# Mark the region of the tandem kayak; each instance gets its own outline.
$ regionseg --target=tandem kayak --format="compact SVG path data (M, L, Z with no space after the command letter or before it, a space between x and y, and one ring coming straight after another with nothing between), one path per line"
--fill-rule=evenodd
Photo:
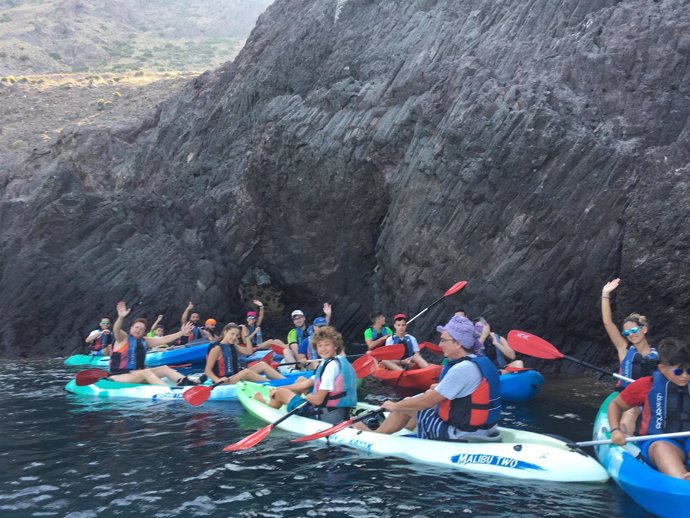
M69 392L82 396L89 396L113 398L146 399L154 401L176 399L182 399L184 392L193 387L160 386L156 385L118 382L103 378L92 384L84 386L78 386L75 380L71 380L64 388ZM209 401L219 401L236 400L236 385L220 385L211 391ZM287 375L283 380L271 380L265 384L271 386L279 386L291 384L300 376L310 377L314 371L307 371ZM205 384L210 385L210 381Z
M537 395L544 381L543 377L537 370L527 369L500 374L500 383L501 397L507 401L518 402L529 401ZM401 371L394 371L379 367L372 375L383 382L391 385L423 391L428 389L434 383L438 383L442 367L438 365L431 365L426 368Z
M607 470L612 479L639 505L651 513L663 518L676 518L682 515L690 506L690 482L671 477L656 470L638 458L640 450L636 443L627 443L624 447L613 445L601 445L595 446L596 455ZM610 395L602 404L595 419L593 430L593 440L610 439L607 411L610 403L618 394L617 392Z
M379 455L399 457L410 461L441 466L449 469L475 473L497 475L515 478L567 482L605 482L609 475L594 458L568 448L563 441L545 435L519 430L500 428L504 441L498 443L478 442L468 443L426 440L410 436L408 432L386 435L347 428L319 441L340 444L361 450L368 455ZM236 388L237 397L248 412L263 421L272 423L285 414L285 408L275 409L257 401L252 396L259 391L266 397L269 387L241 381ZM330 427L328 423L293 415L277 427L302 436L312 434ZM372 405L360 403L357 408L374 409Z
M205 363L209 344L207 340L192 342L184 346L176 347L161 351L147 353L145 364L148 367L152 367L166 365L179 365L186 364L199 365ZM103 368L107 368L109 364L110 356L98 356L81 354L68 357L64 362L65 365L76 366L89 366ZM240 362L248 362L260 360L271 350L266 350L259 350L249 355L240 357Z

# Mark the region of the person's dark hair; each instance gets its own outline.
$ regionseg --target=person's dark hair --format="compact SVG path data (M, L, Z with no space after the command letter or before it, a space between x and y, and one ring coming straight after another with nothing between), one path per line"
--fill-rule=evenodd
M660 362L666 365L690 365L690 348L686 342L683 342L677 338L673 337L669 337L660 341L660 342L657 348L659 355Z
M371 313L369 318L372 323L379 317L381 316L385 316L385 314L381 311L375 311Z
M108 316L101 316L100 319L100 321L103 321L104 319L108 319L107 320L112 322L111 318Z
M231 329L238 329L239 331L240 327L236 324L237 323L231 322L227 324L226 324L223 329L223 334Z
M148 326L148 323L146 319L144 318L138 318L133 321L133 325L137 323L142 323L146 326Z

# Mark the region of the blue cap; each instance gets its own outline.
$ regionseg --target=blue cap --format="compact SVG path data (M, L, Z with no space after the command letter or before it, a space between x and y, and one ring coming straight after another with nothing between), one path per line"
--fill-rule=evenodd
M318 317L314 319L313 326L318 327L320 327L328 325L328 323L325 317Z

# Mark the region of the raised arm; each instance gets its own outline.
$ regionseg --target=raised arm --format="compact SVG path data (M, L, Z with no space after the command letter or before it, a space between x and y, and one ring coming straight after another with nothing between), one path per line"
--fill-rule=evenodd
M326 319L327 325L330 325L331 321L332 313L332 308L330 304L326 302L323 306L323 311Z
M502 352L505 357L511 360L515 360L516 356L515 352L509 345L506 339L502 337L495 333L492 333L493 342L496 347Z
M619 358L622 361L627 351L627 340L621 334L618 328L613 321L610 300L611 295L620 283L620 279L616 278L606 284L602 289L601 301L602 313L602 320L606 331L611 341L617 350Z
M257 319L256 323L256 327L259 328L261 325L263 321L265 313L265 311L264 304L259 300L257 299L252 301L258 309L259 310Z
M144 337L149 347L155 347L161 345L167 344L183 336L188 335L192 332L193 326L190 321L181 326L181 330L176 333L171 334L160 337Z
M249 335L247 327L242 323L239 327L240 327L240 336L243 336L242 343L235 345L238 352L242 355L248 355L252 354L253 350L251 339Z
M183 325L188 322L189 318L189 313L194 307L194 306L191 300L188 305L181 315L180 321L181 325Z
M113 326L113 332L115 336L115 342L125 342L127 339L127 333L121 328L124 322L124 318L129 314L131 310L126 307L126 303L123 301L119 301L116 306L117 314L117 318Z

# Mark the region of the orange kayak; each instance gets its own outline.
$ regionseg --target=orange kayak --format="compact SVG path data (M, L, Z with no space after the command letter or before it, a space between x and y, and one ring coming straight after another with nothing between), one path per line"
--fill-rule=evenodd
M432 383L438 383L440 374L442 369L441 365L430 365L429 367L420 369L415 369L399 371L394 371L379 367L374 373L373 376L385 383L404 388L416 389L422 391L428 389Z

